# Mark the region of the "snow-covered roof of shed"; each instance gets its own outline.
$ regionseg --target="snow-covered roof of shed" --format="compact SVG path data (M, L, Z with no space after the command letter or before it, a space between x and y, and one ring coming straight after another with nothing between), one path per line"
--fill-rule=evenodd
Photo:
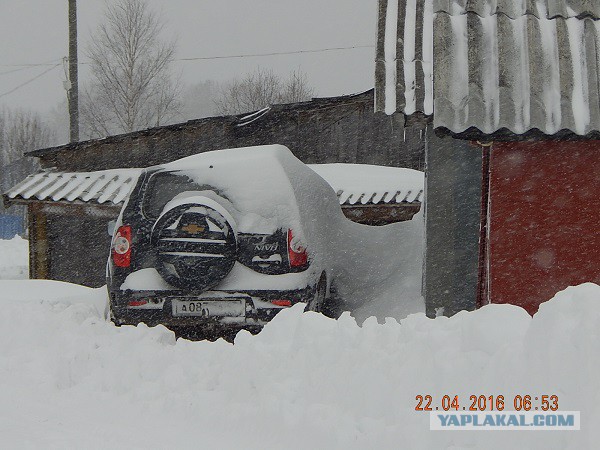
M30 175L7 192L6 196L10 199L63 201L72 202L76 201L103 204L121 204L137 181L141 169L114 169L110 170L91 172L57 172L47 171Z
M320 164L308 165L312 169L329 183L336 192L341 205L380 204L409 203L421 202L424 188L424 173L413 169L391 167L359 164Z
M581 135L600 131L600 97L599 93L600 51L600 2L593 0L380 0L380 10L376 81L376 108L391 113L398 111L408 114L418 111L434 115L434 126L459 134L472 128L489 135L503 129L519 135L535 129L549 136L565 130Z
M48 201L81 202L114 205L121 205L135 183L142 169L115 169L95 172L53 172L49 171L30 175L5 194L10 199ZM423 173L409 169L353 164L308 165L330 184L338 196L341 205L420 202L423 191Z

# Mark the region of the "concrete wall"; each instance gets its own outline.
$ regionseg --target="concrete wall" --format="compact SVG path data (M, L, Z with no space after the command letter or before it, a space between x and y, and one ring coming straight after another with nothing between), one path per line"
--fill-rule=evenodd
M426 249L424 273L424 291L427 315L433 318L437 313L449 316L461 310L473 310L476 306L478 271L479 239L481 200L481 148L473 145L466 141L456 140L449 137L439 138L428 128L426 147Z

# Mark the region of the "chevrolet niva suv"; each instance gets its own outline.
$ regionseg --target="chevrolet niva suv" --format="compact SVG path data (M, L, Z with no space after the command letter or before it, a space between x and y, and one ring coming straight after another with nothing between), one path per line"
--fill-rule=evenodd
M322 178L293 156L286 147L274 145L207 152L143 170L122 210L116 225L107 267L107 279L111 318L117 324L162 324L171 328L199 327L206 330L241 329L257 331L282 309L300 302L306 303L308 311L327 312L331 305L330 286L334 275L328 249L338 238L335 222L344 219L335 192Z

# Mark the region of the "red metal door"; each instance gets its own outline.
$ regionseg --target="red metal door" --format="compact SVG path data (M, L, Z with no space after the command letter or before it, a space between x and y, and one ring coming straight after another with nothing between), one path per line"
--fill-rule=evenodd
M530 314L534 314L541 303L553 297L555 293L569 286L591 281L600 284L600 141L546 141L529 143L495 143L491 152L490 170L489 253L489 300L493 303L510 303L524 307Z

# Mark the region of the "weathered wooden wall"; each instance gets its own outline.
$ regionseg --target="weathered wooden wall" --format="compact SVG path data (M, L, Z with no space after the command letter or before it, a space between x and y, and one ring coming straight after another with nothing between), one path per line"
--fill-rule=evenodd
M322 99L288 105L277 105L253 121L243 121L241 116L214 117L117 136L31 152L29 156L39 156L43 167L55 167L59 170L70 171L86 171L125 167L144 167L167 162L196 153L225 148L272 144L281 144L289 147L296 156L305 163L360 163L412 168L422 170L424 165L424 152L423 125L418 123L405 129L404 114L390 115L373 112L373 89L364 93L351 96Z
M119 207L112 207L44 202L34 202L29 204L30 253L30 279L44 278L74 283L94 287L99 287L105 284L105 268L109 253L111 237L108 233L108 223L116 218L119 212Z

